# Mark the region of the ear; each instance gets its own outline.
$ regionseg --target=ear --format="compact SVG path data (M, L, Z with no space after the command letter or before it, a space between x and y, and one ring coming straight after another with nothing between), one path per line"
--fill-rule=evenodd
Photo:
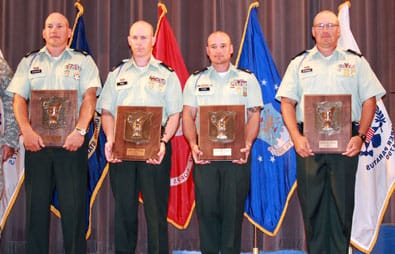
M156 37L152 37L152 46L154 46L156 41Z
M128 45L131 46L132 42L131 44L132 40L130 34L127 38L128 41Z

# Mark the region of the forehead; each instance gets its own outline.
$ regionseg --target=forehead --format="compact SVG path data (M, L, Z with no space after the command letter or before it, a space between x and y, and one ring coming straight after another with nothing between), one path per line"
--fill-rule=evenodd
M68 21L63 15L56 13L49 15L45 22L46 26L48 24L60 24L58 23L64 24L68 26Z
M148 24L144 23L136 23L132 25L129 32L130 35L153 35L153 31L152 27Z
M230 39L228 35L224 33L213 33L215 34L211 34L208 39L208 43L209 45L214 44L228 44L230 43Z
M328 12L324 12L317 14L317 15L314 20L314 24L321 23L338 23L338 19L337 17L334 13Z

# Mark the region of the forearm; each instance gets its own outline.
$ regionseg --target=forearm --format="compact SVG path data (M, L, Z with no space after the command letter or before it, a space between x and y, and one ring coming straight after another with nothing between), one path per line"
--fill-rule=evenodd
M95 111L96 101L97 100L96 95L96 88L91 87L87 90L84 95L83 101L80 108L78 122L77 120L76 127L83 129L87 129Z
M32 130L29 119L28 114L28 107L27 100L21 96L17 94L14 94L13 103L14 114L16 121L18 124L21 131L22 135L28 131Z
M260 109L254 109L254 111L248 110L248 118L245 129L245 143L246 147L250 147L253 145L252 144L258 135L259 131L260 119Z
M366 134L371 125L373 119L375 114L376 108L376 99L375 97L371 97L363 102L361 116L360 122L359 133L364 134Z
M187 140L191 148L193 148L196 144L197 146L197 132L195 124L196 109L192 107L188 106L184 106L182 117L182 127L184 136Z
M103 109L101 117L102 127L107 139L107 142L113 143L115 139L115 128L114 130L115 125L115 121L113 115L108 111Z
M298 137L302 135L299 130L298 127L296 118L295 103L294 101L287 98L282 98L281 101L281 106L282 116L285 124L291 136L292 140L294 140Z
M164 140L165 142L169 142L170 140L174 135L178 128L179 124L180 117L180 113L176 113L171 115L170 115L167 121L163 135L162 134L161 140Z

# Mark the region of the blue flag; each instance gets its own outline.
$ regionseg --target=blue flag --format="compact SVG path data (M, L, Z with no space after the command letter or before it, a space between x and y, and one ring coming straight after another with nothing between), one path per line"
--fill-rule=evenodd
M257 12L258 2L254 2L250 6L236 65L239 67L251 70L260 82L264 104L264 108L261 113L260 129L258 137L254 143L251 152L251 183L250 190L245 205L245 215L255 226L268 235L273 236L277 233L280 227L287 208L288 202L296 187L296 155L288 132L283 122L280 111L280 104L275 99L275 95L281 80L261 29L258 18Z
M87 193L86 230L86 238L89 238L91 231L91 212L95 199L108 170L107 163L105 156L104 147L106 142L106 138L104 132L101 127L101 118L95 113L94 117L89 125L89 129L87 135L89 140L88 153L88 184ZM91 52L86 37L84 20L80 11L77 15L72 38L70 42L70 48L72 48L85 51L91 55ZM61 216L58 207L58 195L56 190L53 195L53 205L51 209L56 215Z

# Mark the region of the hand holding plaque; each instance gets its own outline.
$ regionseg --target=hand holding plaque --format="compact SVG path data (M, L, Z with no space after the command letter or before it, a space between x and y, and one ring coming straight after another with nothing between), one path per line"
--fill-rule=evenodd
M245 112L244 105L210 105L208 106L200 106L199 109L200 120L199 127L199 147L203 154L200 158L202 160L237 160L244 157L240 150L245 145L244 134Z

